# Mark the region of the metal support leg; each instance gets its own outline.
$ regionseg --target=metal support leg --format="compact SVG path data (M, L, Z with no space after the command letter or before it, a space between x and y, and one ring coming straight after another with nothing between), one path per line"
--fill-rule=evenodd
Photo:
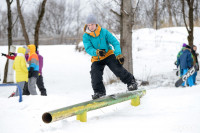
M136 106L140 105L140 97L139 96L135 97L137 98L131 99L131 104L132 106Z
M77 115L77 120L80 120L82 122L87 122L87 112L86 111L81 114Z

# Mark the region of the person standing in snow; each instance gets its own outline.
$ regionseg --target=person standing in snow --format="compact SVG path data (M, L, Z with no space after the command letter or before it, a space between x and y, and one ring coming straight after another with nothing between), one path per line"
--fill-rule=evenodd
M42 73L43 65L43 56L39 54L39 51L37 47L36 50L36 54L38 55L39 63L39 74L36 82L37 86L38 87L40 91L42 96L47 96L47 92L45 87L44 86L43 77ZM30 95L30 93L27 86L26 88L25 86L24 95Z
M194 62L193 60L193 65L196 65L197 66L197 70L192 76L193 78L194 86L196 83L196 81L197 71L200 71L199 70L198 55L200 54L196 53L197 47L194 45L193 44L191 51L193 58Z
M31 95L37 95L36 88L36 82L38 77L39 71L39 59L37 54L36 53L36 48L34 44L29 44L31 45L28 45L29 50L30 49L28 61L29 66L28 69L29 72L28 79L29 77L28 82L28 89Z
M43 65L43 56L39 54L39 51L37 47L36 54L38 55L39 61L39 75L37 79L37 82L36 83L40 91L42 96L47 96L47 92L45 87L44 86L43 77L42 73Z
M16 72L16 81L19 86L22 90L23 93L23 90L25 82L28 82L28 71L25 58L26 49L22 47L19 47L18 49L17 56L16 56L13 64L13 68ZM19 95L18 91L18 87L15 93L15 96L18 96Z
M44 86L43 78L42 74L43 62L43 56L39 54L38 48L36 51L37 56L38 54L39 62L39 75L36 82L37 86L38 87L40 91L42 96L47 96L47 92L45 87ZM9 59L14 60L17 55L17 53L12 53L9 55L5 55L7 54L2 53L2 56L4 56L8 58ZM23 90L23 95L30 95L30 93L28 89L28 82L25 82L25 84ZM29 48L28 50L27 46L23 46L24 49L25 47L26 51L25 58L28 63L29 53L28 55L29 51Z
M119 77L122 82L126 84L129 91L137 90L137 83L133 75L129 72L122 66L124 62L124 58L122 55L119 41L106 29L100 27L100 26L97 22L96 17L93 15L89 15L86 20L86 24L84 27L83 43L86 51L88 54L92 56L91 62L92 62L90 74L91 74L92 85L94 93L92 96L93 99L96 99L105 95L106 95L106 92L105 87L103 83L103 71L106 65L107 65L114 74L118 77Z
M182 54L187 45L186 43L183 43L181 50L178 52L177 57L177 62L176 60L175 64L177 67L177 69L179 69L178 68L180 64L180 57ZM176 73L177 77L179 72L180 73L180 77L182 77L182 73L184 73L180 70L182 69L178 70L177 71Z
M187 72L193 65L193 61L192 57L191 50L190 46L187 45L185 49L183 51L182 55L181 55L179 60L177 61L180 62L180 68L183 73L182 73L183 75L187 73ZM187 83L190 87L194 85L193 79L191 75L187 80ZM185 82L183 82L182 86L185 86Z

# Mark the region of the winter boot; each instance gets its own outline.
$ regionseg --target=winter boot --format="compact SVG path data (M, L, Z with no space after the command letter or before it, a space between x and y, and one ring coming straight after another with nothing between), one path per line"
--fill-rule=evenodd
M46 93L42 93L41 96L47 96L47 94Z
M46 91L41 91L41 96L47 96L47 95Z
M101 97L107 95L104 93L96 93L93 95L92 96L93 101L95 99L97 99Z
M127 84L128 91L133 91L138 89L137 85L139 84L134 80L136 79L132 79L131 83Z

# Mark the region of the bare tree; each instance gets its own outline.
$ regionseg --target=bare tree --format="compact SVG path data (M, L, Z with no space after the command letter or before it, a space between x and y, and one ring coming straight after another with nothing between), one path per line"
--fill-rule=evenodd
M10 50L10 46L12 45L12 16L11 5L13 1L14 0L9 1L11 0L6 0L7 6L7 10L8 24L8 29L7 27L8 35L8 54ZM8 59L7 59L4 71L4 78L3 83L6 83L7 81L8 67Z
M20 0L16 0L17 4L17 9L20 20L22 30L23 34L26 44L27 45L31 44L30 43L29 38L27 33L25 24L23 16L21 10Z
M199 21L199 2L200 0L197 0L195 6L194 11L195 9L195 15L194 20L197 26L199 26L200 22Z
M189 45L191 46L193 45L194 35L193 37L194 25L193 16L194 6L193 8L194 4L194 0L181 0L182 6L182 12L185 25L186 28L188 33L188 37L187 37ZM185 12L185 4L186 2L189 8L188 14L189 18L188 17L189 21L188 19L189 24L188 24L187 25L187 20L186 20L187 18ZM189 27L187 26L189 25Z
M59 35L64 32L65 27L66 25L65 26L68 17L72 15L69 13L73 13L71 12L68 13L70 14L65 15L66 11L66 1L57 1L51 0L47 3L46 10L46 11L43 22L42 23L43 27L42 30L48 34L55 35ZM72 8L71 6L67 8ZM69 9L67 10L71 10L73 9ZM55 10L52 10L53 9Z
M0 10L0 15L1 13L0 18L0 38L5 38L7 34L8 20L6 11L4 11Z
M101 4L103 3L99 1L101 0L95 1L97 2L92 3L93 7L92 12L98 16L98 24L99 24L103 27L107 29L113 33L118 34L120 33L120 19L121 15L120 11L121 5L121 0L114 0L114 3L113 1L109 1L105 4Z
M122 52L125 57L126 61L125 60L124 66L129 72L133 73L133 67L132 50L132 29L134 22L134 15L132 7L132 3L131 0L122 0L121 5L121 24L120 37L120 41Z
M35 28L35 24L37 21L38 15L39 14L35 12L37 11L33 12L35 11L27 13L24 12L23 15L25 19L26 17L25 22L25 23L29 25L26 27L26 30L29 36L32 37L34 36L35 31L33 29Z
M39 44L39 33L40 25L42 21L45 11L45 7L46 3L47 0L43 0L42 5L41 3L41 7L39 13L38 19L36 23L35 30L34 39L34 43L36 46L37 48Z
M155 5L154 11L153 24L154 29L156 29L157 31L158 27L158 8L159 0L156 0Z
M172 17L171 7L171 3L170 0L166 0L167 4L168 14L169 12L169 19L168 24L171 28L173 26Z
M40 9L39 12L37 21L35 26L34 41L35 44L37 48L38 45L39 39L39 33L40 25L42 21L42 19L44 15L45 11L45 7L46 3L47 0L43 0L43 1L39 8ZM20 20L21 25L24 37L27 45L31 44L30 43L29 38L27 32L26 25L25 27L25 22L23 18L24 18L21 11L20 1L18 0L17 1L17 5L18 13Z

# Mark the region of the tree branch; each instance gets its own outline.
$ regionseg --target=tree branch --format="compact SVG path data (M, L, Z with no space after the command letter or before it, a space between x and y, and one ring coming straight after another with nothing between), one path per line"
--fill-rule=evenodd
M19 15L17 15L17 17L12 26L13 28L16 23L19 17ZM20 10L24 2L24 0L23 0L20 6Z
M138 9L140 0L138 0L134 11L134 7L133 10L132 14L133 16L134 17L137 10Z
M116 16L121 17L121 14L119 14L115 11L112 9L109 10L116 15Z
M10 3L11 5L13 1L13 0L11 0Z

